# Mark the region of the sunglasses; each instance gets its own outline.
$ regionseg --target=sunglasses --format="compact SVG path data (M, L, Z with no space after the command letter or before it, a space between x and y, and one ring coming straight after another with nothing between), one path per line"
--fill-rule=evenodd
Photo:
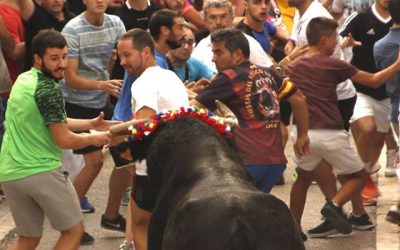
M194 46L193 45L195 41L193 40L184 40L182 43L182 45L185 45L186 44L190 46Z

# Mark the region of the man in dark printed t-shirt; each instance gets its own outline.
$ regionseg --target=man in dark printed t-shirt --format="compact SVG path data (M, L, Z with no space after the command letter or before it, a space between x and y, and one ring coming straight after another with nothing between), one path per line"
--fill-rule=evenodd
M212 49L214 54L213 59L219 72L217 76L207 88L202 92L190 103L197 106L204 106L212 111L216 109L215 100L219 100L223 102L234 112L238 119L240 127L235 128L234 132L237 150L253 180L254 185L265 192L269 192L286 167L286 161L281 138L279 110L279 101L286 98L294 107L294 115L299 132L299 136L294 146L295 150L300 156L308 153L308 138L307 134L308 124L308 117L305 99L290 80L278 77L272 70L259 67L249 63L249 44L243 33L236 29L223 29L211 34Z
M35 249L39 243L43 232L44 215L48 218L52 227L62 233L54 249L77 249L80 243L83 232L83 223L78 198L66 172L62 172L61 166L62 149L78 148L90 145L102 146L110 142L111 136L110 132L99 132L95 134L76 134L71 131L80 131L92 129L108 129L109 123L102 119L103 115L91 120L84 120L70 119L66 117L63 98L58 81L63 78L67 59L67 47L65 39L59 32L52 30L43 30L32 40L32 50L34 58L34 64L32 68L18 77L11 92L6 113L6 128L2 149L0 153L0 178L19 236L12 249Z

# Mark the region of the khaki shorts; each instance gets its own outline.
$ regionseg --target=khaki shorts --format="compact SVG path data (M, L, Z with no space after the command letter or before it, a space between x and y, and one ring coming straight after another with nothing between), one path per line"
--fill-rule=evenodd
M310 139L310 153L300 159L294 154L294 160L298 167L306 171L310 171L314 170L322 159L324 159L333 166L333 172L337 175L349 175L361 171L366 166L361 160L355 148L351 145L348 132L344 130L311 130L308 131L308 135ZM291 134L291 139L295 140L297 136L295 129Z
M353 114L349 122L352 123L359 119L365 117L370 116L374 117L378 132L385 133L389 131L390 126L390 122L388 118L390 111L390 97L383 100L379 101L367 95L361 93L357 93L357 100L354 109Z
M77 195L73 187L71 182L65 174L61 173L60 169L50 171L13 181L3 182L2 187L5 193L18 233L23 236L30 237L40 237L43 232L44 215L48 218L52 227L56 230L61 231L67 230L78 224L82 220L82 216Z

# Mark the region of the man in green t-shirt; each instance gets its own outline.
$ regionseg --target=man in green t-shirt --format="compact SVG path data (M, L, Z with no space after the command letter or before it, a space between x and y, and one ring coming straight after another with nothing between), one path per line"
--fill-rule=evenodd
M58 81L64 77L64 73L67 62L67 48L65 39L59 32L52 30L43 30L32 40L32 49L34 65L31 69L18 77L11 92L6 113L6 129L0 154L0 179L14 219L19 236L12 249L34 249L39 244L43 231L44 216L48 217L53 228L60 231L61 235L53 249L78 249L83 231L83 226L79 203L76 193L66 173L61 170L62 149L73 149L85 147L90 145L101 146L109 143L111 136L109 132L99 132L92 134L76 134L75 132L91 130L106 130L109 126L109 122L103 120L103 113L94 119L86 120L70 119L66 117L64 102Z

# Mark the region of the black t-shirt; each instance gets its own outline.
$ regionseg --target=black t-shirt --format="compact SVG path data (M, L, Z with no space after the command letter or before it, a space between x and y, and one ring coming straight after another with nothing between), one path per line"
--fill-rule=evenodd
M144 30L148 30L149 20L153 13L160 9L160 5L150 0L150 5L144 10L136 10L128 7L126 3L116 10L113 14L119 16L123 23L127 31L134 28L139 28ZM124 70L120 64L120 60L118 57L114 64L111 74L111 79L123 79L124 74Z
M153 13L160 9L160 5L152 1L150 1L150 5L144 10L136 10L128 7L126 3L116 10L113 14L119 16L122 21L124 24L127 31L134 28L139 28L145 30L149 29L148 28L150 18Z
M82 0L67 0L68 6L69 6L69 10L76 15L78 15L85 11L86 10L86 6L84 5Z
M373 47L375 43L386 35L392 25L392 21L385 23L375 15L371 7L364 12L355 13L346 20L341 30L340 35L344 37L351 33L356 41L360 41L363 45L358 47L353 47L353 57L350 63L362 70L373 73L379 72L378 71L375 64L373 53ZM354 82L355 87L358 92L365 94L377 100L382 100L388 97L386 93L386 89L385 84L376 89Z
M24 69L28 70L32 67L33 63L32 48L32 39L40 30L45 29L50 29L52 28L56 30L61 32L66 23L74 17L74 14L64 9L64 13L65 17L63 21L60 21L54 17L41 7L34 1L34 11L32 15L29 20L25 22L25 60Z
M243 20L241 21L240 21L236 27L238 29L239 29L246 34L254 38L255 38L253 34L253 30L247 25L243 22L245 21Z

